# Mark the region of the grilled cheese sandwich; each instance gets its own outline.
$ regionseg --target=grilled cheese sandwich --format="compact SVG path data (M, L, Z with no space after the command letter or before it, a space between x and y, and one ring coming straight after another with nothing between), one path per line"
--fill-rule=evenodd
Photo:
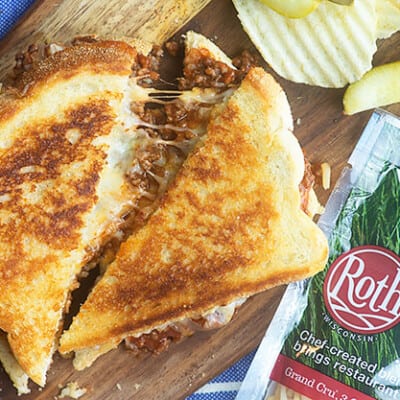
M80 38L71 45L51 45L37 61L34 54L44 52L33 48L29 54L18 59L16 82L0 96L2 145L0 149L0 273L3 282L0 293L0 329L5 333L0 342L0 358L20 394L27 393L27 377L43 387L69 305L71 292L78 284L77 278L89 265L102 264L104 273L70 328L62 337L60 353L76 352L74 366L81 370L125 339L128 344L147 335L190 335L195 329L214 328L229 322L236 308L250 295L268 287L312 274L321 267L326 243L307 215L307 197L314 194L309 184L298 192L304 172L304 158L293 135L290 109L283 91L270 76L258 68L249 69L246 60L240 69L219 49L201 35L189 31L181 90L175 91L154 89L155 72L147 67L157 61L137 52L150 47L133 42ZM313 239L318 250L312 253L309 241L304 240L288 254L284 243L271 254L270 243L276 243L286 221L272 192L277 195L293 214L288 213ZM288 186L269 181L277 167L266 151L269 145L284 165L282 179ZM141 296L131 295L140 285L140 279L154 279L154 288ZM299 261L284 272L278 261ZM85 318L95 325L84 333L80 321ZM249 280L240 273L248 264L253 270ZM109 321L114 321L119 331L109 332ZM148 309L153 303L160 311L153 315ZM99 325L108 314L110 318L101 330ZM104 249L115 241L110 256ZM135 279L129 278L127 269L133 268ZM158 250L153 235L162 239ZM267 132L261 132L260 123L267 126ZM266 239L267 244L259 244L257 239ZM105 294L100 309L97 302ZM269 233L270 224L277 232Z
M60 353L65 354L73 351L77 354L76 367L80 369L88 366L101 354L115 347L123 340L131 337L138 338L153 332L161 332L211 314L215 310L273 286L304 278L324 268L328 253L326 238L301 208L300 184L304 175L304 158L300 147L292 132L293 128L289 104L283 91L273 78L259 68L252 68L241 84L212 117L206 132L189 156L156 212L151 216L147 224L123 244L114 261L91 293L70 327L61 337Z

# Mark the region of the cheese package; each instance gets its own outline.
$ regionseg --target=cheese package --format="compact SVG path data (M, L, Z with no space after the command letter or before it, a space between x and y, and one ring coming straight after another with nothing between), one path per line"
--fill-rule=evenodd
M333 192L319 221L319 225L329 239L330 255L325 270L310 279L289 285L251 365L238 394L237 400L260 399L278 399L391 400L400 399L400 152L400 118L377 109L372 115Z

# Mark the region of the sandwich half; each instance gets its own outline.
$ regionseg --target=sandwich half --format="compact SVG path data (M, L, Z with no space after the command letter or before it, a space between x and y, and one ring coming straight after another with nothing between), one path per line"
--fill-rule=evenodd
M294 134L290 108L284 91L270 75L260 68L252 67L237 89L221 104L214 108L206 133L198 142L164 196L159 207L144 226L123 243L115 259L92 291L68 330L61 337L59 351L63 354L76 352L75 366L79 369L87 367L101 354L117 346L122 341L130 338L139 342L146 334L160 337L171 329L180 332L188 331L193 324L206 325L209 316L241 303L250 296L274 286L308 277L323 269L328 255L327 241L323 234L301 207L302 200L299 188L305 172L304 155Z
M133 157L136 120L127 112L129 78L138 53L134 48L122 42L107 41L92 43L83 42L56 52L37 63L28 71L21 73L14 87L6 91L0 98L0 280L0 327L6 334L11 351L26 374L39 385L45 385L46 373L51 361L71 290L76 287L76 276L121 223L121 217L133 207L138 193L125 177Z

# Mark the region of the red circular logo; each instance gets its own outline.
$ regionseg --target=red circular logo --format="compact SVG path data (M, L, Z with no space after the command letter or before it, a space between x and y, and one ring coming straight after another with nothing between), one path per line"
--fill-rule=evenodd
M351 331L364 334L374 334L388 330L400 322L400 258L394 253L384 248L370 245L357 247L343 254L334 261L328 271L324 284L324 299L328 310L333 318L342 326Z

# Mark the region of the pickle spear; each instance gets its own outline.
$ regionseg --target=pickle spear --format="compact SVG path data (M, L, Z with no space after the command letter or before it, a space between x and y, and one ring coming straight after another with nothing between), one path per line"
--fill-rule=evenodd
M316 9L319 4L321 0L288 0L284 1L280 0L259 0L263 3L278 13L286 17L291 18L301 18L306 16Z
M264 0L259 0L278 13L286 17L291 18L302 18L306 16L316 9L322 0ZM328 0L334 3L342 5L351 5L353 2L353 0Z
M345 92L343 99L344 113L348 115L374 108L400 102L400 61L384 64L373 68L363 75L361 79L349 85Z
M343 5L347 5L347 6L352 4L353 2L353 0L328 0L330 1L337 4Z

